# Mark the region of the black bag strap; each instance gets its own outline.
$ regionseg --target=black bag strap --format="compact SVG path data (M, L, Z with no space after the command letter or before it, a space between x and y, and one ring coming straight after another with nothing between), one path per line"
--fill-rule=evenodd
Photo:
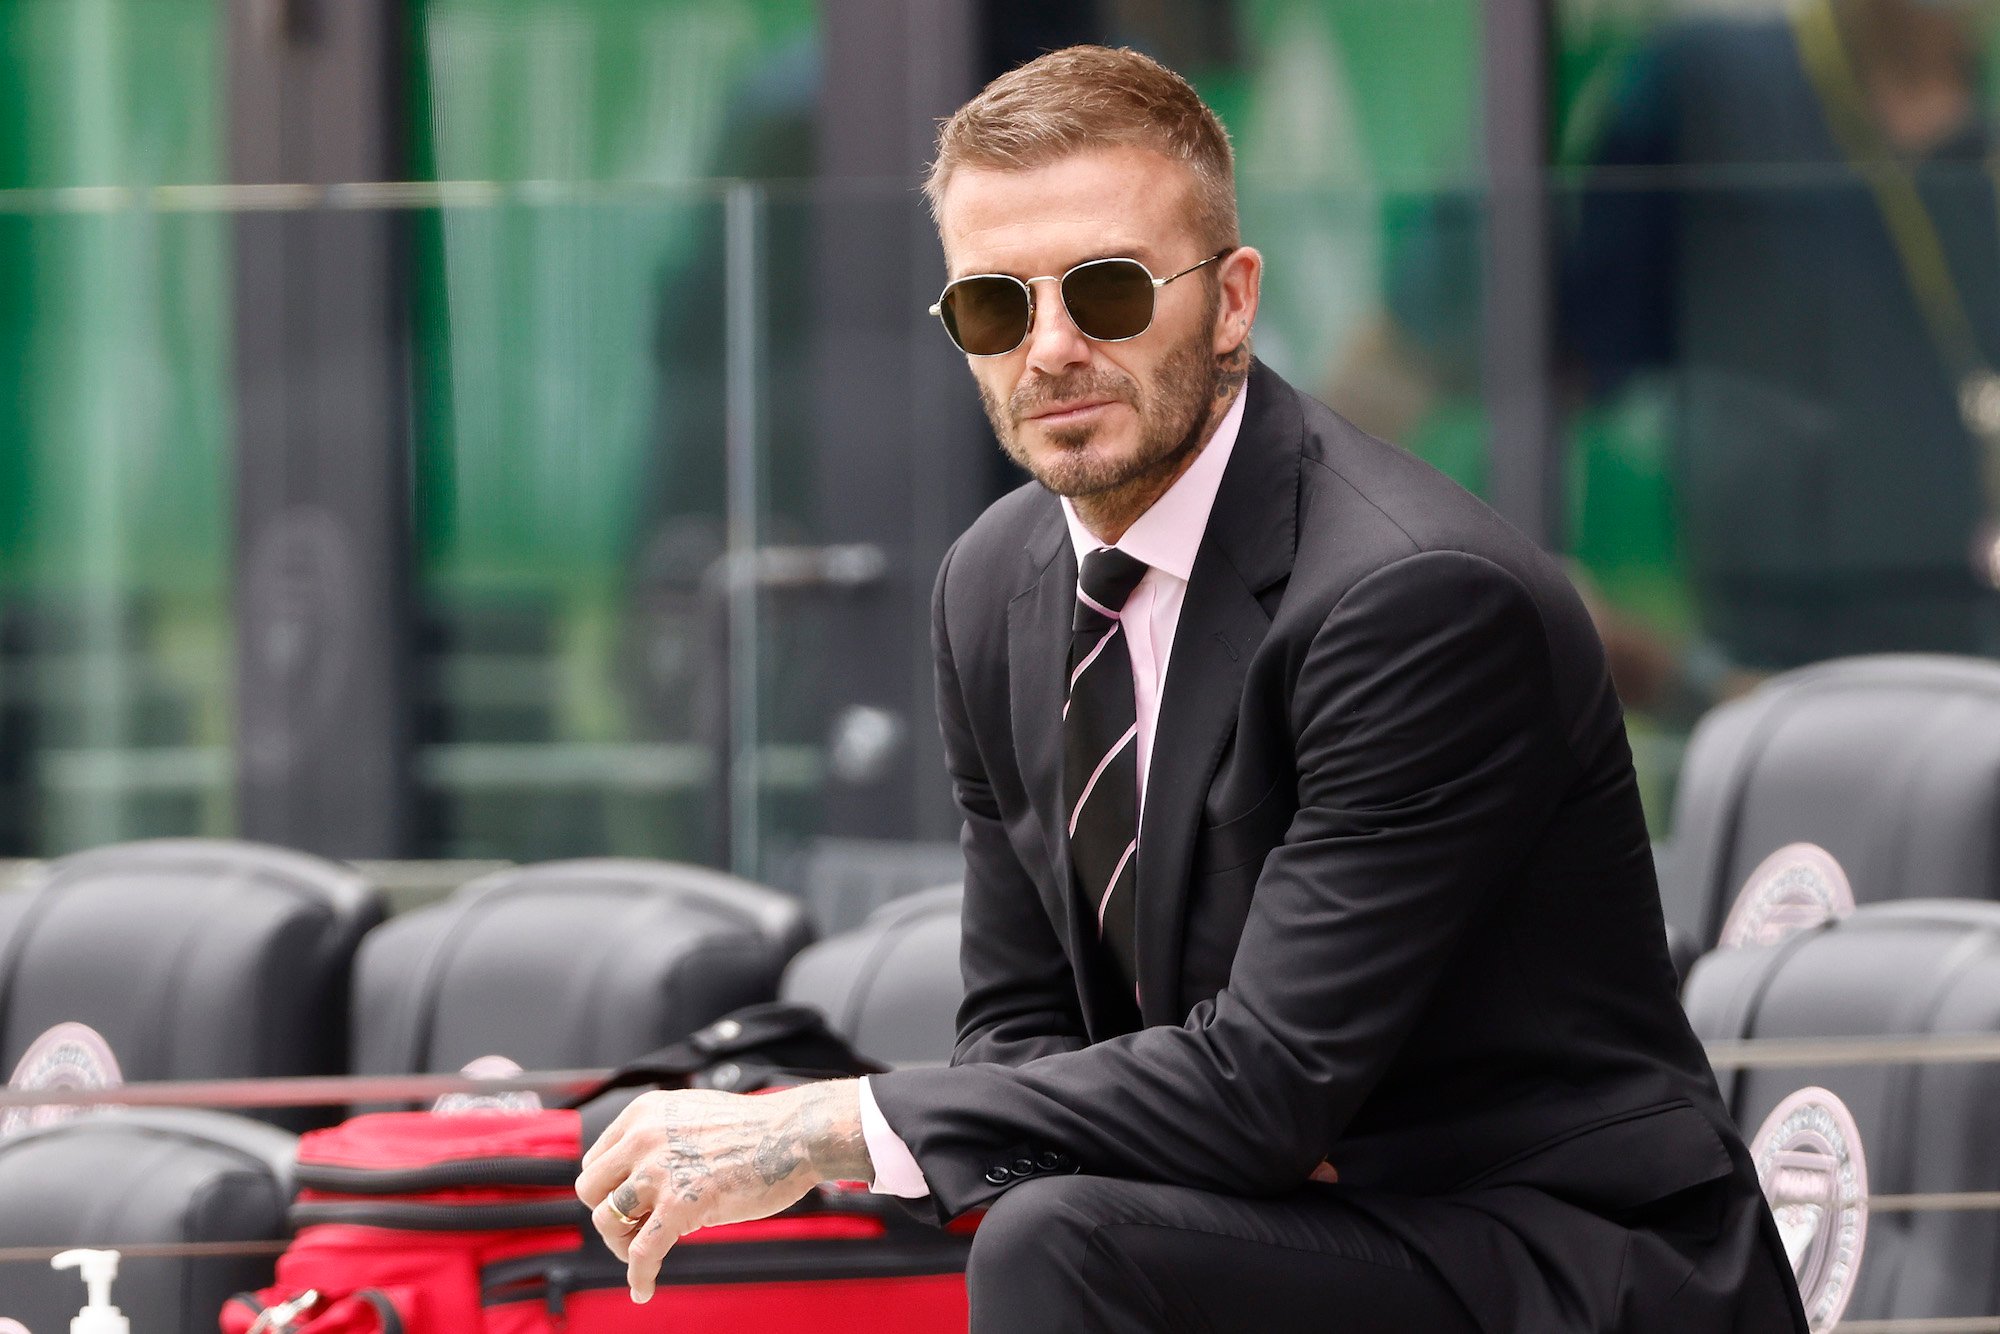
M618 1068L604 1081L568 1103L573 1108L614 1090L653 1085L674 1088L696 1086L743 1092L790 1083L881 1073L887 1068L864 1057L828 1026L826 1016L816 1006L773 1000L739 1008L685 1038Z

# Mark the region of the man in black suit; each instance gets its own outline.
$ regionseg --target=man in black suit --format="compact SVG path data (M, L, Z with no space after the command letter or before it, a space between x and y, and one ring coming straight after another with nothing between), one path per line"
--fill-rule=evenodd
M1556 564L1462 489L1293 390L1248 354L1262 260L1238 242L1227 139L1180 78L1133 53L1074 47L1004 75L946 124L930 186L953 279L937 310L970 361L1002 445L1038 479L994 505L953 547L938 578L934 630L946 755L965 822L964 999L955 1062L753 1100L706 1094L648 1095L593 1147L578 1188L644 1296L666 1247L688 1227L780 1209L820 1179L859 1178L930 1201L940 1219L988 1206L968 1273L977 1330L1760 1331L1805 1329L1782 1246L1678 1000L1622 718L1590 620Z

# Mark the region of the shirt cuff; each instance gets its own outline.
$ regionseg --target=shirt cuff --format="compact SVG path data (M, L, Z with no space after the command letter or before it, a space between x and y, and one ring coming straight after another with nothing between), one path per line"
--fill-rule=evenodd
M874 1168L874 1179L870 1186L870 1192L914 1199L930 1195L930 1189L921 1168L903 1139L891 1129L876 1103L867 1077L859 1079L858 1099L864 1141Z

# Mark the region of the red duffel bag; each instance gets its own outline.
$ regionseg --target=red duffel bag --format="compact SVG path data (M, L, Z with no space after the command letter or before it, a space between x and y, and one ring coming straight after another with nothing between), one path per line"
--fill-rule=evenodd
M298 1236L277 1262L275 1285L231 1299L221 1316L223 1334L378 1334L480 1330L480 1274L487 1265L518 1256L581 1248L580 1218L587 1217L573 1190L581 1155L581 1117L573 1109L524 1112L479 1111L446 1116L425 1112L372 1113L301 1137L296 1177L300 1191L290 1213Z
M630 1301L625 1266L600 1247L488 1264L482 1282L485 1334L637 1334L663 1331L775 1334L962 1334L969 1320L964 1275L971 1226L942 1230L922 1224L861 1191L828 1191L775 1218L702 1230L682 1238L666 1256L652 1300L641 1306Z
M666 1258L652 1302L640 1307L628 1298L624 1266L601 1244L573 1190L584 1146L583 1117L574 1110L373 1113L301 1137L297 1170L296 1239L278 1262L275 1285L231 1299L220 1318L223 1334L616 1334L630 1330L749 1331L760 1334L963 1331L968 1317L963 1277L972 1224L943 1231L918 1222L899 1207L860 1188L822 1188L777 1218L704 1230L682 1238ZM866 1068L803 1007L770 1005L741 1011L689 1041L618 1073L610 1086L687 1079L683 1071L701 1065L739 1088L784 1084L801 1070L817 1076Z

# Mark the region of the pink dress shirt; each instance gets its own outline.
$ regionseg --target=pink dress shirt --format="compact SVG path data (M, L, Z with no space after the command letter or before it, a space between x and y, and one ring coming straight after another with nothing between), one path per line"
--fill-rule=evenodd
M1211 438L1186 471L1119 539L1115 546L1150 567L1124 606L1120 617L1133 670L1137 724L1137 779L1142 813L1154 735L1173 642L1188 583L1213 504L1240 428L1246 395L1239 392ZM886 1124L865 1077L860 1081L859 1094L863 1134L875 1171L872 1191L908 1198L926 1196L930 1191L921 1170L903 1140ZM1079 566L1084 555L1104 545L1080 521L1067 497L1060 502Z

